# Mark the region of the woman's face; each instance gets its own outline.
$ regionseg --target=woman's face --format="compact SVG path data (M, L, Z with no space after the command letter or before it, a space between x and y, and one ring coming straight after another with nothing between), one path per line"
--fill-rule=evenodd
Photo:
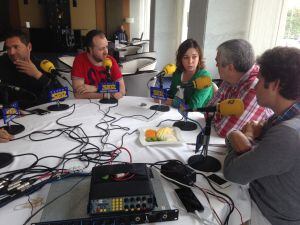
M199 60L199 55L196 49L194 48L189 48L185 53L183 56L182 60L182 64L186 72L190 72L195 73L196 71Z

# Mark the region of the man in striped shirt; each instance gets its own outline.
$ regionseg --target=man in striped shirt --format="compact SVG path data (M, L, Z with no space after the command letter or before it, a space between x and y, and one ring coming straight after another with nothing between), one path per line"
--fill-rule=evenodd
M255 58L253 49L250 43L245 40L239 39L234 39L222 43L217 49L216 64L220 77L223 81L220 87L211 100L208 105L214 105L223 100L230 98L238 98L243 100L245 107L244 113L240 116L230 116L224 117L218 114L216 114L213 121L216 131L220 137L225 137L230 130L240 130L249 121L255 120L258 121L265 119L271 116L273 112L269 109L257 105L256 92L254 88L257 82L257 76L260 68L255 63Z

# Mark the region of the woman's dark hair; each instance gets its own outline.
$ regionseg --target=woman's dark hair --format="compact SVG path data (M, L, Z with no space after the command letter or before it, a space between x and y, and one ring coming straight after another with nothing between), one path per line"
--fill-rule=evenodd
M287 99L292 100L300 100L300 49L289 47L275 47L275 48L265 51L260 58L257 59L257 64L260 65L260 75L264 78L265 82L265 88L267 88L270 82L277 81L278 79L280 88L279 92L281 96Z
M99 37L104 38L106 37L104 32L103 32L99 30L93 30L89 31L86 35L85 40L85 46L87 50L88 51L89 51L89 47L93 47L93 38L96 36L101 36Z
M203 55L202 51L197 42L193 39L187 39L180 45L177 51L176 62L177 70L182 71L184 71L184 68L182 64L182 59L184 55L190 47L191 48L195 48L199 55L199 61L197 66L197 70L205 68L205 64L203 60Z

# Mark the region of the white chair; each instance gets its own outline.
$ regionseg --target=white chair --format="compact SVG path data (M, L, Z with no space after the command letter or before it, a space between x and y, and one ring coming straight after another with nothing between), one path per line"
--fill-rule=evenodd
M150 97L148 85L151 86L150 81L151 78L158 74L158 71L155 70L156 62L157 62L155 58L149 57L142 57L140 58L132 59L128 61L123 62L121 65L121 70L125 84L126 90L126 95L133 96Z
M139 41L134 41L129 44L132 46L141 46L141 48L140 52L148 52L149 50L149 40L143 40Z
M137 52L141 51L142 47L140 45L137 45L133 46L126 46L122 48L119 48L118 50L119 54L119 58L121 59L125 58L126 55L129 55L139 53Z
M66 78L66 80L61 78L62 77L57 77L58 81L64 86L68 87L69 90L73 90L71 76L71 72L60 72L61 75ZM58 66L61 67L60 63L64 64L61 66L65 67L67 66L67 67L71 69L72 68L75 57L76 56L71 56L65 55L58 58ZM74 99L74 94L73 92L69 92L69 98L67 99Z
M138 58L145 57L157 58L157 53L154 51L150 51L152 52L145 52L133 54L127 55L125 57L125 61L127 61Z
M149 57L141 57L139 58L138 58L122 62L120 65L121 71L123 75L126 74L132 74L137 73L141 71L145 71L154 70L157 62L155 58Z
M75 57L76 56L63 56L58 58L59 60L60 61L71 68L72 68Z
M123 77L125 83L126 91L126 96L131 96L150 97L150 92L149 87L153 85L154 79L151 83L151 78L152 78L157 75L159 71L153 70L149 70L147 71L140 71L136 73L130 74L124 74Z

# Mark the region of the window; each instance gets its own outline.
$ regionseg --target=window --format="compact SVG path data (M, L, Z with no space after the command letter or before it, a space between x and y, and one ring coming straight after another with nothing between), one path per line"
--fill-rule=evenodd
M276 45L280 46L284 46L295 47L300 48L300 1L298 0L287 0L283 9L284 16L282 17L282 21L280 24L280 30L282 31L277 39L277 41Z
M254 0L253 4L250 27L249 36L249 40L252 44L254 48L257 55L262 54L266 50L272 48L276 46L291 46L300 48L300 0Z

